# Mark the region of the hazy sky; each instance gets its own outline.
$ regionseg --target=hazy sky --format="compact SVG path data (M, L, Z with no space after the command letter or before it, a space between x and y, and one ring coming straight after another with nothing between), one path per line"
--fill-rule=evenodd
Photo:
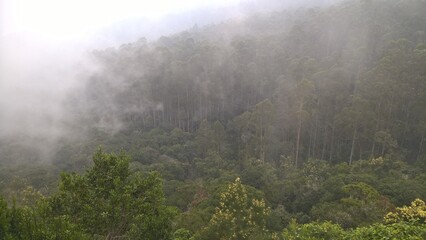
M237 4L243 0L0 0L1 4L1 30L3 35L7 35L21 33L29 33L58 38L64 38L82 34L106 26L115 22L131 18L142 17L152 20L158 19L165 15L182 12L202 7L220 6Z
M88 76L96 72L99 66L88 57L91 49L100 49L108 47L117 47L124 43L135 41L142 36L154 41L156 37L191 27L199 22L204 24L210 20L221 21L220 17L227 18L239 15L248 3L252 3L253 10L257 11L271 2L299 3L305 1L321 1L318 0L124 0L0 0L0 140L16 136L29 140L31 145L37 144L45 147L51 145L39 140L43 139L53 144L58 137L75 134L73 128L75 121L78 117L64 107L70 93L80 92ZM207 14L210 10L217 15L212 17ZM272 4L268 9L274 9Z
M233 6L247 0L97 0L0 0L0 139L5 136L21 135L51 139L66 133L62 126L73 118L63 108L62 103L69 92L83 84L84 80L81 75L90 73L94 67L89 59L85 57L86 49L102 48L102 31L119 22L136 19L147 19L146 24L158 22L165 16L171 14L184 16L191 10L212 8L217 9L224 6ZM144 32L135 32L131 34L143 37ZM112 42L117 47L124 42Z

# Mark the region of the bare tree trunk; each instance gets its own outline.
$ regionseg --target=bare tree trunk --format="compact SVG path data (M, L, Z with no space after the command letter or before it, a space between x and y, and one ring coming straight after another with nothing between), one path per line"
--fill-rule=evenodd
M327 138L327 126L324 127L324 131L323 144L321 154L321 160L323 160L325 155L326 144Z
M424 140L424 135L423 133L419 146L419 151L418 149L417 159L419 159L422 153L422 151Z
M172 122L172 110L171 109L173 108L170 108L168 112L169 118L169 124L171 127L173 123Z
M185 107L187 120L186 125L186 131L189 132L190 132L190 110L189 106L190 108L189 97L189 88L187 85L186 92L186 109Z
M332 132L330 144L330 149L329 162L333 161L332 160L334 148L334 144L335 130L335 124L333 121Z
M295 163L296 167L298 166L298 162L300 146L301 133L302 127L302 112L301 112L303 108L303 99L302 101L299 108L299 117L297 133L296 148Z
M309 159L311 155L312 139L313 139L312 134L312 127L313 129L312 123L310 128L309 135L309 143L308 150L308 154L307 155Z
M402 147L404 145L406 138L406 133L407 133L409 128L409 124L408 124L410 116L410 112L407 107L407 112L405 121L404 126L404 130L402 135L402 139L400 143Z
M375 149L375 142L376 142L374 138L373 141L371 152L370 157L371 158L373 158L371 159L375 158L375 153L374 155Z
M355 127L353 134L351 148L350 158L349 161L349 165L353 164L352 163L354 153L355 143L356 136L357 132Z
M373 137L373 141L371 150L371 154L370 158L372 158L372 160L375 156L375 145L376 141L375 139L375 135L379 128L380 120L381 119L377 119L374 133ZM382 103L379 103L378 108L380 108L381 104ZM377 115L380 116L380 113ZM377 112L377 109L376 110Z
M314 134L313 143L312 158L315 159L316 147L317 134L318 126L318 113L316 113L315 121Z
M382 144L381 157L383 157L385 152L385 147L386 147L385 143Z
M263 132L263 128L261 125L260 132L260 156L261 160L264 164L265 160L264 154L265 156L264 150L264 146L265 148L264 143Z
M180 112L180 98L178 94L177 103L178 108L177 110L177 114L178 128L182 129L181 125Z

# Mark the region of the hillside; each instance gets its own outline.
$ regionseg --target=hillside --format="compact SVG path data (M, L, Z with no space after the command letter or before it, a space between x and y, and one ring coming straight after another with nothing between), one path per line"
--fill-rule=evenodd
M0 202L0 208L15 197L17 206L39 206L23 197L29 192L47 206L33 216L56 216L44 226L48 232L61 222L74 233L63 239L113 239L117 237L159 239L378 239L380 235L393 230L400 239L422 239L425 235L424 209L426 173L426 2L422 0L366 1L346 1L332 5L264 12L232 19L202 27L195 26L185 31L150 41L145 38L113 48L93 50L89 54L94 71L84 74L83 85L68 95L63 107L73 119L65 126L73 135L64 135L41 155L37 147L22 143L22 135L12 139L0 139L0 192L5 200ZM410 214L421 213L408 220L403 218L399 207L412 204ZM73 210L79 200L91 211ZM107 152L126 152L130 156L103 153L99 146ZM141 191L146 191L153 198L147 201ZM58 177L61 171L77 173L61 175L57 189ZM127 202L118 211L115 202ZM97 218L98 211L106 211L104 218ZM110 230L107 224L124 227ZM315 235L316 231L337 235ZM147 230L150 226L162 235ZM106 209L113 209L114 215L109 215ZM93 198L101 203L98 210ZM111 179L101 178L112 173ZM145 209L156 209L154 213Z

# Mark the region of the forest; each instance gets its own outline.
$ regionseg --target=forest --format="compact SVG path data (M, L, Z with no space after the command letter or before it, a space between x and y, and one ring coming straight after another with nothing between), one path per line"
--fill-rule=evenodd
M426 60L426 2L422 0L347 0L330 5L264 12L190 29L150 41L142 37L137 41L110 48L90 51L90 59L97 65L94 71L84 75L84 85L67 96L64 108L73 118L73 123L64 126L76 135L62 136L49 151L39 151L37 145L19 144L23 137L0 138L0 239L169 239L173 240L320 239L426 239Z

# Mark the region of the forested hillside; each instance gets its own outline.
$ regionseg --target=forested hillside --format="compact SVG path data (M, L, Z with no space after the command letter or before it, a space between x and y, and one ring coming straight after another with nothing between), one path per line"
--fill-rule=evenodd
M40 159L31 147L18 146L11 140L0 140L0 192L5 200L0 200L0 239L313 239L424 239L426 235L425 210L426 186L426 2L422 0L364 0L342 2L331 6L293 9L250 15L202 27L198 26L151 42L144 39L118 47L91 51L91 57L95 70L84 81L84 87L77 89L67 98L66 109L76 120L69 126L79 137L63 137L47 159ZM100 145L108 152L127 152L116 155L97 150Z
M240 147L232 146L233 155L228 158L244 160L253 158L268 162L277 162L281 156L293 158L297 165L310 158L337 163L388 155L414 162L421 156L425 129L425 34L426 27L424 2L418 1L403 2L397 1L390 3L379 1L349 1L341 5L325 9L311 9L292 12L279 12L255 16L239 21L231 21L199 29L195 27L185 32L162 38L155 42L148 43L142 39L135 43L126 44L117 49L109 49L93 52L94 56L102 69L91 78L85 91L83 104L89 103L89 111L93 117L107 127L119 127L129 132L157 128L169 131L176 128L189 133L196 133L204 119L213 124L216 120L226 129L229 140Z

